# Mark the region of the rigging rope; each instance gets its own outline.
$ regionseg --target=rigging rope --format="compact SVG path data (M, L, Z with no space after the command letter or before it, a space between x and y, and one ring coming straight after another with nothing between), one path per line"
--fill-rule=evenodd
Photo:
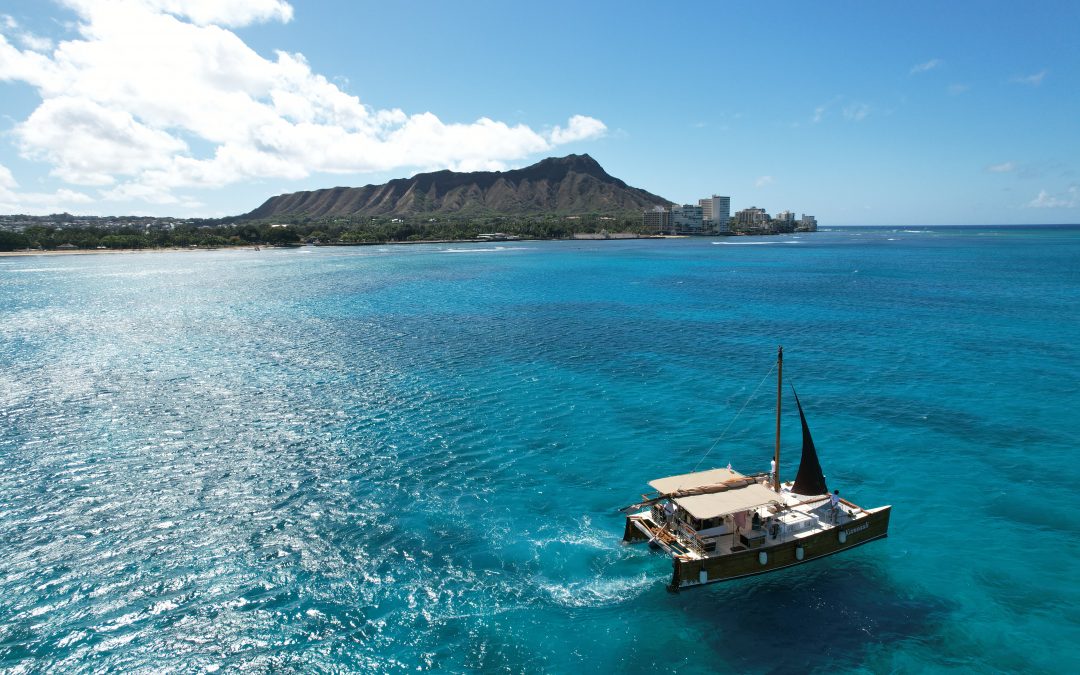
M699 461L691 473L695 473L704 461L712 451L723 439L732 426L752 400L755 398L760 388L770 377L776 368L775 362L770 371L766 374L742 407L705 454Z

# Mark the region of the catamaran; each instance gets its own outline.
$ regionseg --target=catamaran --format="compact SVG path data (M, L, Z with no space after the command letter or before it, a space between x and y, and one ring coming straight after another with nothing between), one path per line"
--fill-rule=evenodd
M688 473L649 481L652 492L643 494L641 501L621 510L627 514L623 540L627 543L646 542L667 552L673 559L673 575L668 588L672 591L775 571L830 555L887 536L891 505L865 509L839 496L838 490L830 495L797 392L795 398L802 426L802 452L800 465L794 481L780 482L780 440L783 375L783 347L777 355L777 419L775 451L770 471L744 475L728 467Z

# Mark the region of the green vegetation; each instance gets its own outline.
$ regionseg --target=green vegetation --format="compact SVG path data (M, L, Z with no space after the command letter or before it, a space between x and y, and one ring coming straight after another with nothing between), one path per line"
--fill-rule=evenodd
M140 224L95 223L92 219L81 218L63 222L52 220L22 222L20 230L13 230L10 216L0 220L0 228L5 226L11 229L0 229L0 251L31 249L54 250L68 245L80 249L102 249L122 250L179 247L212 248L258 244L273 245L300 243L300 235L288 226L274 227L270 225L230 224L217 221L212 224L177 223L171 219L140 219Z
M28 241L26 237L20 233L0 230L0 251L11 251L28 247Z
M241 220L237 218L183 221L169 218L90 218L60 214L53 217L0 216L0 251L27 249L53 250L68 244L80 249L101 249L122 250L173 247L211 248L258 245L294 245L306 242L357 244L439 240L475 240L479 234L497 232L524 238L555 239L572 237L575 233L624 232L644 234L639 215L603 216L599 215L511 217L492 215L473 217L426 217L404 218L358 216L318 218L303 216L280 217L264 220Z

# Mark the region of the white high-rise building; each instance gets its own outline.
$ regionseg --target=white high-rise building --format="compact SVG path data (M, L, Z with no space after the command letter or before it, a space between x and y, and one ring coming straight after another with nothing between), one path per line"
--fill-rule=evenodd
M709 198L700 199L699 204L702 209L702 213L705 229L717 234L725 234L729 232L730 208L730 197L714 195Z

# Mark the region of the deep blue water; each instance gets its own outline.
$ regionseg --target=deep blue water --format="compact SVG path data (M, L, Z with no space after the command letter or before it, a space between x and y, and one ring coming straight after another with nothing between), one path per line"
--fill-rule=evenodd
M624 672L1063 672L1080 668L1080 411L1080 228L849 229L783 237L649 241L545 242L0 258L0 671L347 672L351 671ZM729 463L746 472L766 469L772 452L773 382L765 381L779 343L785 346L785 373L800 391L830 485L863 506L894 505L890 537L844 554L775 574L669 595L670 561L644 547L623 547L620 513L657 477ZM791 398L786 400L783 472L793 476L800 439Z

